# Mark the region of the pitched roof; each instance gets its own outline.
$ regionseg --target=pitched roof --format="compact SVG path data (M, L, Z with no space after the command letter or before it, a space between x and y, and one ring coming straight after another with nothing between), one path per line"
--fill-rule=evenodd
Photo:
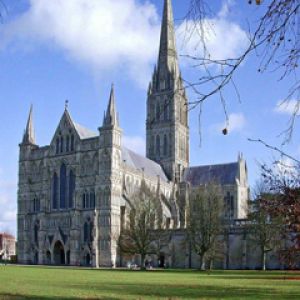
M238 173L238 162L233 163L213 165L199 166L192 167L185 169L184 173L183 180L190 183L193 186L198 186L210 183L210 182L214 182L218 183L222 185L231 184L235 184Z
M6 239L14 239L16 238L12 235L4 232L5 233L0 233L0 237Z
M86 139L98 136L98 133L95 132L77 123L73 122L75 129L77 132L81 140L82 139Z
M159 175L161 180L167 182L168 180L161 166L155 162L136 153L124 147L122 147L122 159L125 163L128 166L135 169L140 170L144 170L145 175L152 176L150 177L155 177Z

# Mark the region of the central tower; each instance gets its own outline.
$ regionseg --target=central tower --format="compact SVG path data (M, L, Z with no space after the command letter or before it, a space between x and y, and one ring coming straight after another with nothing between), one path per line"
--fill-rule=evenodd
M188 116L188 105L185 88L184 88L178 63L175 38L174 24L171 0L165 0L161 31L159 55L157 65L154 69L152 80L149 85L148 93L147 106L146 136L147 134L146 147L147 157L159 163L163 168L170 180L180 180L183 169L189 166L189 139Z

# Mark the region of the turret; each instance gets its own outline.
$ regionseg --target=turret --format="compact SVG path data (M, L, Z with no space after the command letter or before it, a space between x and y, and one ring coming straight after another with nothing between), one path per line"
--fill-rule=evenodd
M36 145L34 128L33 121L33 109L32 105L31 105L29 114L26 126L26 128L24 132L22 142L19 144L20 148L20 153L19 157L20 161L22 161L30 157L32 150L33 150L39 147Z
M112 85L110 95L108 106L108 107L105 114L104 113L103 126L114 126L118 127L119 125L116 109L115 100L114 89L114 85Z
M99 188L103 191L104 195L100 205L100 219L99 223L100 243L101 247L100 256L101 266L111 267L116 265L117 261L117 246L116 242L120 232L120 202L122 191L122 178L120 173L121 163L121 141L122 131L119 125L115 101L114 88L112 85L108 106L103 118L103 126L99 128L100 135L99 150L100 172L101 180Z

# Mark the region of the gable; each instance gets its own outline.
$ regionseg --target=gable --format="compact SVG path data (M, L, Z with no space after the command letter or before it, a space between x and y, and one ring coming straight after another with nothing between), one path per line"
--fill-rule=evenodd
M67 153L75 151L76 145L81 140L97 136L98 134L74 122L73 121L68 111L69 110L65 110L62 116L51 142L51 149L52 153L57 154Z

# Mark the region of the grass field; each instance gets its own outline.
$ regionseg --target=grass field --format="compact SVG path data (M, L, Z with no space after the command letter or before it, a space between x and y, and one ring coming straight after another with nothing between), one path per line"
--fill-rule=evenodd
M300 299L300 272L269 272L247 271L215 271L211 273L187 270L144 271L146 272L119 270L101 270L70 268L46 267L6 266L0 266L0 299L10 300L23 299L39 299L43 300L54 299L66 300L77 299L211 299L296 299Z

